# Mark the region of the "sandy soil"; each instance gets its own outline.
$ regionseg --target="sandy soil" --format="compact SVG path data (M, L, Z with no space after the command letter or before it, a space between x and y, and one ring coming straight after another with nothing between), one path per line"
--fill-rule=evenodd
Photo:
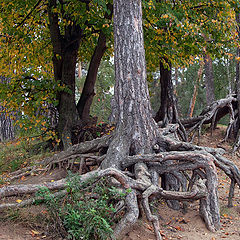
M22 225L17 224L13 224L9 223L8 224L4 223L0 223L0 240L30 240L37 239L33 237L34 235L32 231L31 233L31 230L22 226Z
M218 171L219 183L219 201L221 213L221 219L222 227L218 232L212 233L207 230L204 223L200 217L198 211L198 202L189 203L187 212L177 211L168 208L164 202L161 202L157 210L160 217L161 234L165 240L171 239L194 240L214 240L223 239L236 240L240 239L240 190L237 188L235 189L234 206L233 208L227 208L227 199L230 182L228 178L222 172ZM46 235L37 231L20 223L14 224L0 222L0 240L21 240L44 239L55 239L44 236ZM124 240L155 240L152 226L142 217L127 236L124 237ZM223 126L218 128L214 132L212 137L210 133L206 133L202 139L201 145L213 147L222 147L228 151L232 150L230 144L225 143L219 144L223 138L224 130ZM44 177L49 180L53 179L56 180L63 176L66 173L57 171ZM230 154L226 154L227 157L236 163L240 169L240 159L239 154L234 156ZM26 179L26 183L36 183L42 180L43 177L36 176Z

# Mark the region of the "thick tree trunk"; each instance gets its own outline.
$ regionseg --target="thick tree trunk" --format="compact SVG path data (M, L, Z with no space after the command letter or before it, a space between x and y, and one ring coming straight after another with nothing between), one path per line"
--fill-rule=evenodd
M159 109L155 117L156 122L163 121L163 126L165 126L169 123L176 123L176 111L175 113L176 108L173 94L173 85L171 77L171 65L169 62L169 68L165 67L163 63L161 61L160 63L160 74L161 94L161 104Z
M127 1L123 0L114 0L114 38L115 50L114 54L115 58L115 75L116 81L115 85L114 104L117 108L115 112L115 120L117 123L115 137L111 143L105 160L102 167L104 168L111 167L121 168L120 163L129 153L134 154L146 153L151 151L157 136L157 125L152 117L152 110L150 105L148 89L146 80L145 59L145 55L143 39L141 0L131 0Z
M58 104L57 108L59 115L57 130L59 137L60 138L64 149L67 149L71 144L71 132L73 127L77 122L79 118L78 115L75 100L75 72L77 59L77 55L80 44L80 40L82 35L82 30L75 23L71 26L65 27L65 31L62 35L58 24L59 20L58 18L58 14L53 12L53 10L57 4L56 0L49 0L48 5L49 26L52 45L53 47L53 57L54 75L55 81L60 83L61 85L65 87L65 90L58 92L57 96Z
M65 149L71 146L71 136L72 128L78 123L79 119L75 101L75 74L76 64L77 58L78 46L76 46L72 49L66 49L66 52L62 56L62 73L61 84L67 88L67 90L64 90L60 93L58 106L57 106L59 114L59 118L57 127L58 133L63 143Z
M215 98L214 87L214 78L213 71L212 60L210 56L211 55L205 54L204 55L205 72L205 76L206 94L206 100L208 107L213 101L214 103Z

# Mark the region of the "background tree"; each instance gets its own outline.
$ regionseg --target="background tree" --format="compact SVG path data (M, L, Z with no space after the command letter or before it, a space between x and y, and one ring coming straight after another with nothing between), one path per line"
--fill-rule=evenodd
M6 104L6 100L0 103L0 142L12 140L14 139L16 133L16 129L15 128L14 123L16 120L16 112L9 112L8 109L5 109ZM0 77L0 81L5 83L7 86L8 79L7 79L4 77Z
M223 1L213 1L210 3L207 1L164 1L150 1L145 4L144 19L146 46L146 53L148 66L148 70L153 71L159 66L159 56L165 69L164 71L171 71L170 66L184 66L193 63L195 57L203 54L204 50L207 45L207 52L213 56L219 56L226 46L234 41L228 42L229 39L234 40L234 20L233 22L234 15L233 10L227 2ZM210 36L213 41L207 42L203 36ZM172 74L166 74L165 75L163 71L164 79ZM167 92L161 94L168 96L169 91L165 89ZM226 12L222 13L223 6L226 10ZM166 86L170 79L166 79ZM167 101L171 102L171 95ZM167 104L161 103L164 107ZM160 108L158 112L162 112Z
M199 200L200 207L199 211L209 230L214 232L220 228L220 218L217 189L217 174L215 166L223 170L232 179L231 190L233 192L235 183L240 184L239 170L233 163L222 156L222 150L197 146L176 140L172 135L177 126L172 129L167 128L160 130L152 117L146 77L142 23L141 0L114 0L114 32L115 54L115 69L116 79L114 97L116 128L113 134L87 142L75 145L44 160L41 164L50 166L69 164L80 158L79 170L82 174L82 166L89 164L96 166L96 170L82 175L78 184L95 176L95 180L103 177L113 177L117 181L116 185L125 195L125 214L117 224L114 233L116 237L127 232L132 224L137 220L139 214L138 195L148 220L153 222L156 238L161 240L157 216L153 215L150 209L149 202L151 196L162 197L166 199L181 200ZM0 199L17 194L33 193L38 190L40 185L26 185L6 186L0 189ZM160 178L166 173L178 178L181 187L176 191L164 189L159 186ZM44 183L44 187L48 187L52 190L66 188L66 178L54 182ZM33 202L29 200L21 202L21 206ZM10 204L0 204L1 209L6 208ZM55 194L71 194L66 190ZM20 206L15 203L11 207Z
M54 0L34 2L30 0L28 2L24 1L5 1L2 6L2 30L3 32L1 40L7 42L9 47L9 52L2 52L4 67L8 66L13 69L11 71L6 67L2 72L6 72L7 76L11 75L12 82L11 85L21 86L33 76L36 80L30 80L36 83L45 81L45 79L55 79L49 87L49 92L56 94L52 100L57 108L59 116L58 118L57 131L65 149L71 145L71 131L74 125L83 123L79 122L80 117L85 118L77 110L75 100L75 70L81 41L82 43L82 48L87 46L88 50L81 56L86 58L87 54L92 53L97 44L96 50L92 58L92 62L89 75L91 80L89 91L92 92L96 79L96 73L102 56L106 49L106 37L111 20L111 9L107 9L107 2L79 1L56 1ZM92 104L80 101L79 107L85 108L83 104L89 109ZM43 101L38 99L36 105L50 99L43 95ZM13 99L12 105L21 99ZM101 36L97 42L98 36L101 31ZM51 37L51 45L49 45L49 37ZM20 47L24 41L25 47ZM28 78L22 78L23 73ZM30 118L35 118L33 113ZM35 119L30 120L35 124ZM94 60L98 55L98 61ZM37 109L32 110L28 114L35 111ZM51 72L52 65L54 71ZM20 88L24 92L25 88ZM90 110L86 110L87 115ZM19 44L20 38L22 42ZM8 54L11 53L11 58ZM15 91L19 89L16 87Z

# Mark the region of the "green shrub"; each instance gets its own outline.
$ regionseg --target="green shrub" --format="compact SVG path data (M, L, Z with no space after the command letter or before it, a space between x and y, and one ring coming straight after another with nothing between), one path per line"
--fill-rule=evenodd
M94 178L87 182L81 183L80 180L80 176L70 174L68 178L67 191L66 196L59 198L54 197L47 188L41 188L36 196L42 198L47 207L52 219L55 224L55 228L63 237L67 237L69 239L87 239L85 240L94 239L107 239L113 232L112 227L114 223L113 217L116 211L114 205L126 195L115 188L110 186L107 179L97 180Z

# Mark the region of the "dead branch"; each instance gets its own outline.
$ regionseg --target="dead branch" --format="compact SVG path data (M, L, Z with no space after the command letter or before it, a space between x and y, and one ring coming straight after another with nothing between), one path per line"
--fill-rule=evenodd
M226 133L224 140L226 141L229 137L234 124L237 120L238 117L234 117L238 115L234 113L234 110L236 110L236 105L237 99L235 95L233 95L226 97L226 98L215 101L209 106L204 109L200 115L200 116L192 118L186 119L181 120L181 121L184 126L184 127L188 129L187 134L187 136L191 138L189 139L192 141L196 134L197 132L200 140L201 129L204 123L205 124L211 123L211 130L213 131L214 128L219 120L223 117L228 114L230 114L230 120Z

